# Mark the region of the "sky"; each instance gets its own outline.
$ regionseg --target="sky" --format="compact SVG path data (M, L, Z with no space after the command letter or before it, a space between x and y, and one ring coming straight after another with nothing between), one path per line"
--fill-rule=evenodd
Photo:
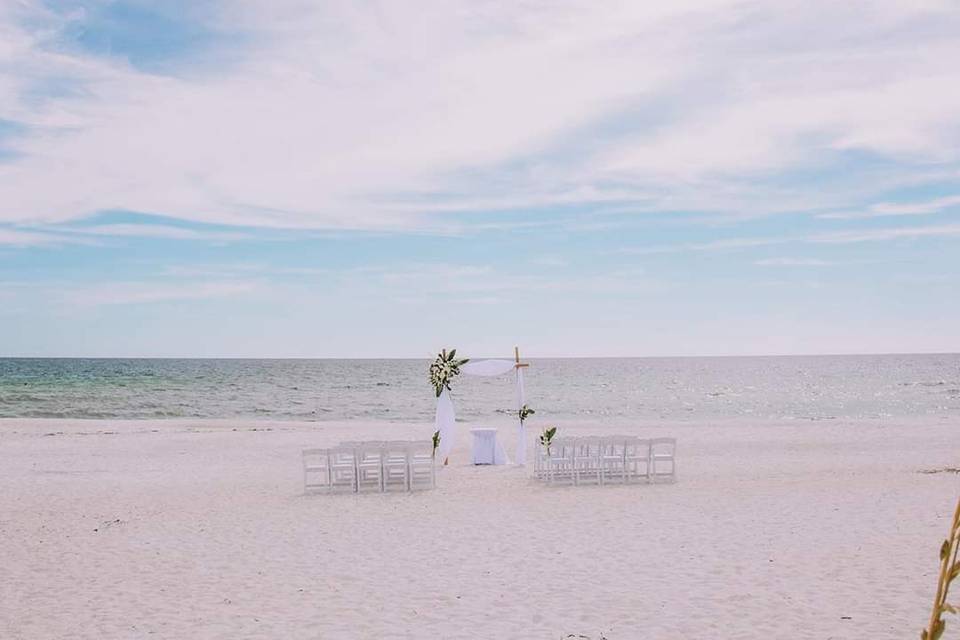
M516 344L530 357L960 352L960 6L955 2L766 2L698 0L661 3L570 1L311 2L304 0L63 0L0 1L0 356L310 357L426 357L447 346L467 355L509 355Z

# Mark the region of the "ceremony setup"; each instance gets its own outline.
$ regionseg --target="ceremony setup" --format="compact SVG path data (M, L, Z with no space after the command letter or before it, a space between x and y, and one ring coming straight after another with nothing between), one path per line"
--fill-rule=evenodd
M519 349L514 347L514 360L487 359L473 362L468 359L456 359L456 349L442 350L430 367L429 374L437 399L435 422L436 435L439 439L439 454L446 465L450 452L456 443L455 412L451 396L450 382L460 374L487 377L500 376L513 371L515 375L517 413L515 463L522 466L526 464L527 452L527 440L525 430L525 419L534 412L526 407L523 370L530 365L520 362ZM498 438L498 430L489 428L477 428L471 430L474 439L472 453L473 463L498 465L511 463Z
M436 487L437 469L447 466L458 438L451 383L459 375L491 377L514 373L516 411L514 465L524 468L527 458L526 420L536 412L526 404L524 371L530 365L521 361L518 347L514 347L514 359L489 359L472 361L468 358L458 358L456 349L443 349L429 366L429 379L437 400L432 440L414 441L345 441L334 447L303 449L302 454L304 491L380 492L430 489ZM671 481L676 479L676 438L643 439L636 436L578 436L556 437L558 427L548 427L539 435L533 478L546 483L571 485ZM472 437L470 460L473 465L507 465L512 463L495 427L476 427L469 430Z

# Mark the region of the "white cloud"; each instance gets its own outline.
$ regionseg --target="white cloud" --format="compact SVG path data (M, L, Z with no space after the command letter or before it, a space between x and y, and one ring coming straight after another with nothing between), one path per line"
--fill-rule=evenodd
M806 238L810 242L832 244L842 244L892 240L904 238L945 237L960 237L960 224L949 224L945 225L887 228L882 229L841 231L819 234Z
M81 55L58 45L65 28L84 17L59 15L28 1L0 12L0 67L14 71L0 75L0 118L23 123L28 130L8 143L21 155L0 165L0 220L30 224L64 222L110 208L158 213L196 221L292 228L408 229L430 227L443 212L577 202L635 204L645 210L689 206L726 211L748 206L773 211L795 206L796 189L781 195L751 181L756 175L828 167L842 151L875 154L896 162L903 179L957 162L960 125L959 10L952 4L810 2L779 5L728 0L696 0L658 5L630 2L509 3L433 2L406 4L250 2L224 3L217 28L243 30L246 44L230 50L230 62L215 69L203 61L175 76L147 75L121 60ZM46 82L64 77L81 89L36 101ZM843 196L812 195L844 207Z
M554 273L554 268L541 272L521 273L488 265L426 264L398 264L387 267L366 267L345 270L325 276L324 281L334 286L345 295L386 296L401 302L413 302L434 301L440 298L475 304L510 300L514 302L537 293L549 295L577 294L583 296L633 294L665 291L671 285L664 281L652 278L641 269L623 269L597 273L565 273L559 277Z
M95 244L92 240L60 234L9 228L0 228L0 246L8 246L21 248L25 247L58 246L68 244Z
M70 244L92 245L101 244L101 239L131 237L182 240L191 240L221 243L250 239L250 234L233 231L216 231L205 229L193 229L171 225L151 224L100 224L102 225L81 226L59 225L45 226L39 225L14 228L0 228L0 246L25 247L58 246Z
M619 250L622 253L641 255L687 252L735 250L778 245L803 243L814 244L849 244L910 238L955 237L960 236L960 224L902 227L862 230L847 230L795 236L729 238L715 241L696 243L682 243L641 247L630 247ZM756 264L785 266L792 265L799 266L801 261L787 258L773 258L756 262ZM813 263L807 262L805 266L817 266Z
M743 238L732 238L706 242L669 244L665 245L656 245L645 247L633 247L622 249L622 253L642 255L696 251L712 251L735 250L789 243L792 239L785 237L777 237L755 238L745 237Z
M759 266L808 267L813 267L830 266L836 264L835 262L812 258L793 258L784 257L780 258L773 258L757 260L753 263Z
M338 273L335 269L329 268L303 267L281 267L258 263L226 263L222 264L199 264L165 265L162 269L162 275L166 277L207 278L219 279L240 278L255 276L269 277L274 276L300 276L304 277L321 276L330 276Z
M256 289L257 281L224 281L175 282L141 281L105 282L92 285L77 286L60 292L61 297L67 304L87 306L114 305L133 305L190 300L206 300L216 298L231 297L249 293Z
M554 255L545 255L533 257L528 261L533 265L543 267L564 267L568 265L568 260L560 256Z
M68 231L72 233L116 237L131 237L154 238L185 240L204 240L218 242L226 242L247 239L251 237L247 234L232 232L227 232L193 229L169 225L151 224L104 224L82 227L61 227L61 231Z
M826 213L817 215L820 219L864 219L884 217L901 216L929 215L960 206L960 195L951 195L930 200L914 202L881 202L870 206L864 211L846 211Z
M0 246L4 245L20 247L57 244L57 237L45 234L25 232L8 229L0 229Z

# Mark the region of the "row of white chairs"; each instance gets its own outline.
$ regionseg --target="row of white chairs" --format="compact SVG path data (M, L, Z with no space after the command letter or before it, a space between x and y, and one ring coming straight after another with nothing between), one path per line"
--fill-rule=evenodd
M535 477L548 483L564 482L576 485L588 482L602 485L611 482L627 483L639 480L650 482L663 480L674 481L676 477L676 438L643 439L635 436L584 436L554 438L549 448L541 444L535 463Z
M339 446L323 449L303 449L304 492L319 490L360 492L366 490L389 491L394 489L408 491L436 487L436 471L432 441L367 441L363 442L342 442Z

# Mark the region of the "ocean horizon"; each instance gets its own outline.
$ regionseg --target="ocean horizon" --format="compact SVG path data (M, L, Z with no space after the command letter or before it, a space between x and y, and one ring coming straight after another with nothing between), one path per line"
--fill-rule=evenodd
M535 358L526 374L528 403L536 409L538 420L689 420L747 418L770 420L874 419L933 415L960 416L960 353L858 355L615 357ZM427 379L428 359L409 358L13 358L0 358L0 417L90 419L228 418L321 421L342 420L431 421L436 401ZM512 380L510 374L496 378L459 377L452 386L460 420L494 419L515 412Z

